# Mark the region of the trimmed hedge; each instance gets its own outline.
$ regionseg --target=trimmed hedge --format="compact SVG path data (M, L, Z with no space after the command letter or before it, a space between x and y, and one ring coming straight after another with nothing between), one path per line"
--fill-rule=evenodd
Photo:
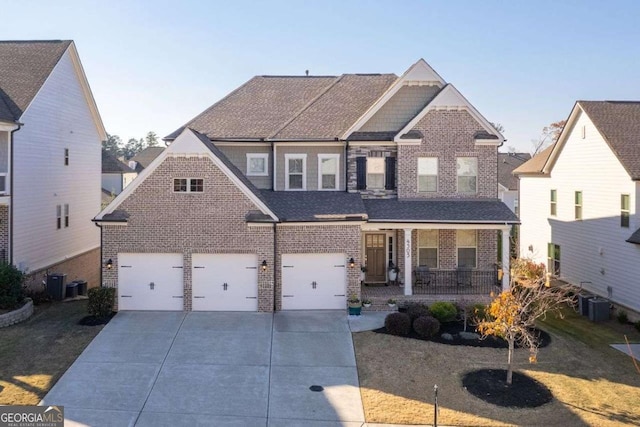
M439 321L435 318L431 316L422 316L415 319L413 323L413 330L421 337L426 338L430 338L436 335L439 331L441 326Z
M105 318L111 315L113 308L116 288L101 288L95 288L89 289L88 294L89 301L88 302L88 314L100 318Z
M418 318L424 316L430 316L431 314L427 305L419 303L408 303L405 310L406 314L408 314L412 322Z
M444 323L451 322L455 320L457 315L457 308L453 303L449 302L435 302L429 307L432 316L436 318L440 323Z
M408 314L399 312L395 312L388 315L385 319L385 327L387 331L391 334L401 336L407 336L410 332L412 323L410 318Z
M12 265L5 263L0 263L0 309L12 310L19 307L24 299L24 291L22 286L23 282L23 273Z

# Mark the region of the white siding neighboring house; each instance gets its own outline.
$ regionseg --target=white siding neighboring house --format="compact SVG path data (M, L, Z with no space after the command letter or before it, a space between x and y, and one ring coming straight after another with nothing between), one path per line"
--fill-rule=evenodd
M514 171L520 178L521 255L531 257L538 262L545 262L550 269L556 268L560 278L606 298L621 306L640 312L640 222L637 217L640 188L640 102L578 101L574 107L567 123L557 143Z
M0 203L0 214L7 227L0 227L0 237L4 258L26 272L33 273L44 271L67 274L68 281L83 277L95 286L99 273L99 231L90 221L100 203L100 159L101 142L106 137L104 129L73 41L9 41L0 43L0 135L2 171L8 171L5 194Z

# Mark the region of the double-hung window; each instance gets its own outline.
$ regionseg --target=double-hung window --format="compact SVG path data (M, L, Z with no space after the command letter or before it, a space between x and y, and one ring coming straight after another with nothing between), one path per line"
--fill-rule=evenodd
M62 223L62 207L61 205L57 205L56 208L56 227L57 229L61 229Z
M64 204L64 226L65 228L69 227L69 204Z
M583 216L583 210L582 191L576 191L575 194L575 219L577 220L581 220Z
M70 149L66 148L64 150L64 165L67 166L69 165L69 150Z
M173 188L174 192L187 193L199 193L203 192L203 179L199 178L177 178L173 180Z
M385 189L385 157L368 157L367 160L367 178L366 182L367 186L367 189Z
M548 247L548 271L552 273L553 275L558 276L560 275L560 246L549 242Z
M268 176L268 159L269 153L246 153L247 161L247 176Z
M621 194L621 212L620 221L621 227L629 228L630 224L630 196L627 194Z
M418 192L430 192L432 193L437 192L438 174L438 157L422 157L418 159Z
M457 157L457 190L459 193L472 194L477 194L478 159L475 157Z
M556 216L557 214L557 190L555 189L551 189L550 192L550 216Z
M477 264L477 230L457 230L457 249L458 267L476 268Z
M285 182L285 190L306 190L306 154L285 154L286 179Z
M430 268L438 268L438 242L439 230L419 230L418 235L418 266L427 266Z
M335 190L339 189L339 162L340 154L318 154L318 190Z

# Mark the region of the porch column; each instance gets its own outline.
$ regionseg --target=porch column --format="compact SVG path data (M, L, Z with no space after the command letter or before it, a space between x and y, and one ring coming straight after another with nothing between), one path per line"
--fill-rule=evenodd
M409 228L405 228L404 231L404 289L404 295L412 295L412 240L411 238L413 229Z
M502 282L502 290L508 290L510 286L510 237L511 225L502 229L502 269L503 273Z

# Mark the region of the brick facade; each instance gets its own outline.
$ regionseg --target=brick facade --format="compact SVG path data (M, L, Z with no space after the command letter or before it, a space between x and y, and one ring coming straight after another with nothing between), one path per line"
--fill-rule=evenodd
M35 290L41 288L42 282L46 277L47 273L58 273L66 275L66 282L69 283L75 280L86 280L88 288L100 286L100 248L96 248L87 252L52 265L46 268L35 271L29 271L25 278L25 286Z

